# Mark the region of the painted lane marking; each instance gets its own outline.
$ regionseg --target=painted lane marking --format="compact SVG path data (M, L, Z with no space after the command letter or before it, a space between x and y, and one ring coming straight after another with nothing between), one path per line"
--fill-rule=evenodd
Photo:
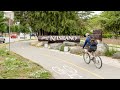
M84 68L79 66L67 61L65 61L66 59L63 60L56 57L51 56L49 55L45 55L48 53L44 54L39 54L41 55L52 58L56 60L59 60L72 65L79 68L80 69L89 73L99 78L104 79L103 77L92 72Z
M73 69L72 67L65 66L64 65L62 69L56 66L51 68L53 69L51 70L53 70L57 73L61 75L66 75L72 79L80 79L84 76L80 76L77 71L78 70ZM67 69L65 68L67 67ZM68 69L69 69L69 70L68 71Z
M63 75L67 73L62 69L58 68L60 67L54 66L56 67L52 67L52 70L61 75Z

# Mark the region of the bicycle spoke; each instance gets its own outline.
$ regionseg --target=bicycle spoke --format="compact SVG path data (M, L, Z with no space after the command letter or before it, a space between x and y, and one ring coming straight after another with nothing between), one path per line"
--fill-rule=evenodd
M83 57L85 62L88 64L90 63L90 57L88 53L84 53Z
M94 63L96 67L100 69L102 66L102 61L100 57L98 56L96 57L95 58L95 63Z

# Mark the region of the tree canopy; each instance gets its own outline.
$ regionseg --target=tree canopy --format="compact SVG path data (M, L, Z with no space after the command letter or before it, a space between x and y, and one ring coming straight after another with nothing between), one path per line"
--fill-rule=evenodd
M38 35L42 35L44 31L44 33L46 33L62 35L82 35L86 33L86 32L90 32L91 30L98 29L102 29L105 34L107 32L116 34L116 38L117 37L120 31L120 11L104 11L99 15L93 15L95 16L90 15L94 12L90 11L15 11L15 19L16 21L20 21L21 26L30 27L31 27L32 31L38 33Z
M105 31L106 29L109 33L110 32L114 33L116 38L118 37L120 30L120 11L106 11L102 13L101 16L103 19L101 19L101 24Z
M23 25L27 24L31 27L33 32L40 32L38 31L43 30L47 32L54 33L58 33L60 35L80 35L82 30L85 30L85 26L82 20L79 18L78 11L15 11L15 16L16 20L20 21L21 25L25 26Z
M0 32L2 33L6 32L7 28L7 25L5 21L7 20L4 18L4 12L2 11L0 11Z

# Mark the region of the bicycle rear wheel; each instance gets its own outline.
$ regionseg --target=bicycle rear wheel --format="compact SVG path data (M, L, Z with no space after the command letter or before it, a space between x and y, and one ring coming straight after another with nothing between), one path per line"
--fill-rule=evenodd
M90 62L90 55L88 53L84 53L83 56L83 60L84 58L85 63L89 64Z
M96 68L100 69L102 66L102 59L98 56L96 56L95 59L95 63L94 63L96 67Z

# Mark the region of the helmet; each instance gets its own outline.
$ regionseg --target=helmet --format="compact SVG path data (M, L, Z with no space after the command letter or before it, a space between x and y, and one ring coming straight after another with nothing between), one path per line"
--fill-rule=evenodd
M86 33L86 37L89 36L89 33Z

